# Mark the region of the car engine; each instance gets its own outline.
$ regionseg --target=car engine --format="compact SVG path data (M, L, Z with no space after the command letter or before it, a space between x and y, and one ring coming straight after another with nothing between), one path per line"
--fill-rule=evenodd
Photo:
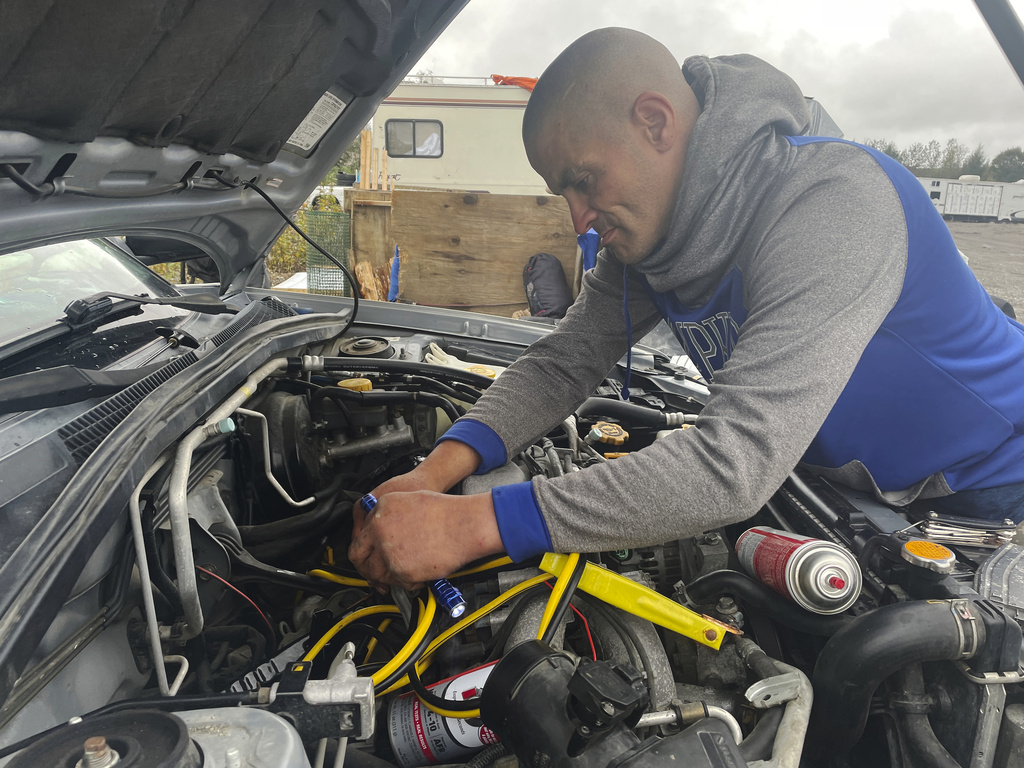
M504 557L473 564L447 580L460 597L440 603L433 592L377 594L346 560L354 506L383 481L413 468L516 355L432 334L355 335L269 357L158 456L124 500L123 522L105 539L0 710L0 762L12 766L417 766L433 764L625 768L640 766L1014 766L1024 761L1021 621L1024 617L1024 548L1014 541L1014 524L944 517L921 504L897 509L798 468L753 520L636 550L558 555L517 564ZM466 479L454 492L469 494L536 477L577 472L696 425L706 389L663 359L638 374L630 402L618 400L619 383L609 378L570 418L499 470ZM659 375L686 383L665 389Z

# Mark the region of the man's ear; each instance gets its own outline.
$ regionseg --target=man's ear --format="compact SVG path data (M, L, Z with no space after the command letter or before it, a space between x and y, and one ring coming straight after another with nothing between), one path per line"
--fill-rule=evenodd
M677 117L670 101L663 95L657 92L649 91L640 94L634 102L630 120L641 132L645 140L660 153L671 149L678 137Z

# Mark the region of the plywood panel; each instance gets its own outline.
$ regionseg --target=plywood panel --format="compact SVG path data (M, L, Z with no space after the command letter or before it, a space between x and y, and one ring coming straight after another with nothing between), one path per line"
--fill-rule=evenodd
M391 193L386 191L364 190L348 190L346 194L346 210L352 215L351 224L352 240L350 254L351 264L356 265L362 262L368 262L374 268L388 265L394 253L394 241L391 235Z
M469 308L509 317L514 310L527 307L521 278L523 267L535 252L549 252L558 258L568 279L572 278L577 245L567 206L562 198L550 196L497 195L456 192L415 191L396 189L393 193L391 235L401 252L401 297L418 303Z

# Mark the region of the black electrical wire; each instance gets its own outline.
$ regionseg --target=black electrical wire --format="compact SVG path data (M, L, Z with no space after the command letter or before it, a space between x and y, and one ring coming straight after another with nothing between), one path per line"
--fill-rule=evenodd
M392 686L408 673L411 665L418 661L434 638L435 635L434 626L425 634L421 641L405 661L387 678L375 687L375 694L378 695Z
M608 608L596 600L588 597L581 597L583 602L606 622L618 636L636 666L642 667L646 677L646 683L649 689L653 689L656 677L650 658L643 644L631 626L614 614L613 609Z
M440 709L458 712L471 712L479 709L480 703L479 698L460 700L445 699L431 692L422 682L416 669L416 664L411 664L408 670L410 685L422 701L429 705Z
M461 395L475 403L482 396L481 392L459 381L452 381L451 386L458 391Z
M426 388L436 393L457 399L465 399L465 395L451 386L430 377L417 375L405 375L400 378L400 383ZM480 392L475 392L476 397L479 398Z
M353 310L348 320L338 335L343 336L353 324L357 315L359 303L360 285L348 268L334 256L308 236L272 198L257 185L245 180L239 179L235 182L230 182L219 173L212 174L215 179L226 186L233 188L242 187L254 191L266 201L296 233L341 270L352 287Z
M138 698L121 700L92 711L82 716L83 720L104 715L135 709L147 709L173 712L178 711L258 704L258 691L239 693L225 693L190 695L182 695L160 698ZM0 759L7 757L67 727L66 723L58 725L0 749Z
M466 408L458 403L450 400L452 396L445 393L439 393L431 392L429 388L424 386L413 388L409 388L403 385L385 384L384 391L391 392L400 392L417 393L421 396L425 394L435 394L439 397L441 397L449 402L460 417L466 414ZM456 392L455 397L460 397ZM449 412L445 409L446 414Z
M561 596L550 621L541 638L542 642L551 645L554 640L559 626L564 619L569 609L572 600L587 563L586 557L580 556L568 578L569 579L567 587Z
M387 637L385 633L373 626L362 622L356 622L347 626L344 630L346 634L351 631L365 635L366 639L360 643L356 650L355 656L357 657L363 654L368 643L371 638L376 639L381 647L389 654L393 657L397 655L398 651Z
M19 188L36 196L41 197L49 196L54 194L55 189L53 184L49 183L43 186L38 186L29 181L10 164L0 164L0 174L6 177L16 184Z

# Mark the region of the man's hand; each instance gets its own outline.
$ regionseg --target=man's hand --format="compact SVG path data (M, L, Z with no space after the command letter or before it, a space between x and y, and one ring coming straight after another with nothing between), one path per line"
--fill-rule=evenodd
M438 445L421 464L408 473L389 479L371 491L372 495L379 500L390 493L403 492L430 491L440 493L448 490L475 471L480 463L480 457L474 449L459 441L449 440ZM365 516L360 504L356 503L354 511L353 542L360 536Z
M445 577L472 560L503 551L490 494L452 496L430 491L417 490L412 492L390 491L380 496L373 514L366 515L357 502L354 509L355 525L349 558L363 576L375 587L391 584L414 590L424 582ZM399 481L409 477L410 473L394 480Z

